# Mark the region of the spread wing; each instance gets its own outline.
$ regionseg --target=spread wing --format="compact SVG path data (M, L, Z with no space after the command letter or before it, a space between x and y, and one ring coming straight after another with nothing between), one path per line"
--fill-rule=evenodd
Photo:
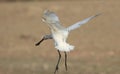
M54 29L60 30L64 28L61 24L59 18L54 12L47 10L45 10L42 18L43 22L47 23L50 28L56 30Z
M100 13L98 14L97 14L93 16L87 18L74 24L68 27L67 30L70 31L78 28L82 25L85 24L94 18L102 14Z

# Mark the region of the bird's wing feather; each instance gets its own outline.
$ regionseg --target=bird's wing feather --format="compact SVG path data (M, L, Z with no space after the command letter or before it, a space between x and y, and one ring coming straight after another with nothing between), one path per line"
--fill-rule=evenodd
M99 14L97 14L93 16L87 18L74 24L68 27L67 30L70 31L78 28L82 25L88 22L92 19L101 14L100 12Z
M58 16L53 12L48 10L47 10L43 12L45 13L44 14L42 18L42 21L47 23L50 28L53 29L58 29L59 30L64 28L61 24Z

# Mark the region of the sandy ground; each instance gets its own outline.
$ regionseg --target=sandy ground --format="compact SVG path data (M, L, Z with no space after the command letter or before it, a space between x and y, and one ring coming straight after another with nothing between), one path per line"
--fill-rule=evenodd
M62 52L62 61L61 61L59 70L57 74L120 74L120 19L120 1L118 0L115 1L111 0L110 1L106 0L107 1L99 0L100 1L94 0L84 0L86 1L81 0L82 1L58 1L50 2L52 1L44 2L46 1L38 2L21 2L13 3L15 2L5 3L0 3L0 74L48 74L53 74L57 60L58 56L56 49L54 48L54 44L52 40L49 40L42 43L39 47L35 47L35 43L40 40L43 35L46 34L51 33L48 31L50 31L47 25L41 21L42 14L45 9L49 9L57 13L60 18L61 21L65 27L74 24L74 23L97 13L102 13L102 15L98 17L86 24L82 26L78 29L72 32L69 37L68 42L73 45L75 46L75 50L67 54L69 55L68 60L68 70L66 73L64 66L64 55Z

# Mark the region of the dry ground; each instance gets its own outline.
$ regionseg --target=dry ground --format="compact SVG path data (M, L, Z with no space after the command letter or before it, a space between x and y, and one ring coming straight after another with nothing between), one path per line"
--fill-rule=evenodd
M49 30L46 24L41 21L41 17L44 10L47 9L53 10L55 12L59 15L60 19L64 26L68 26L78 21L88 17L97 13L102 13L102 15L96 18L85 25L76 30L71 33L69 38L68 41L69 43L75 46L75 50L69 53L68 62L68 70L66 73L64 66L64 58L62 58L59 71L58 74L120 74L120 1L118 0L115 1L111 0L84 0L86 1L81 0L79 1L52 1L44 2L46 1L38 2L20 2L0 3L0 74L48 74L53 74L57 60L58 55L56 49L54 48L54 44L52 40L49 40L42 43L39 47L35 47L34 44L41 39L42 35L49 33ZM64 53L63 56L61 57L64 57Z

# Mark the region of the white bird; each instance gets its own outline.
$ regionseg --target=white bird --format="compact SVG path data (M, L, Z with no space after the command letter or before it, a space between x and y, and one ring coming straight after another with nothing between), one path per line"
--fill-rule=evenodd
M55 44L55 48L57 49L59 56L59 58L55 69L54 74L56 74L56 72L58 69L58 67L61 57L60 51L63 51L65 54L65 67L67 71L67 52L68 52L74 49L74 46L69 44L66 42L69 34L72 30L74 30L78 28L82 25L86 23L97 16L101 14L97 14L87 18L72 25L66 28L62 26L58 17L54 12L47 10L45 10L43 15L42 20L43 22L47 23L47 24L49 27L51 31L51 34L43 36L42 40L41 40L37 43L36 44L37 47L42 41L49 39L53 39Z

